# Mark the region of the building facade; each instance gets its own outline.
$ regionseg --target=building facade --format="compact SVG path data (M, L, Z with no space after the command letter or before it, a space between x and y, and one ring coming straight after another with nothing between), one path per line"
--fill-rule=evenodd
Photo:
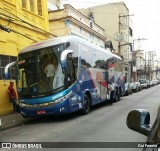
M152 51L144 52L144 50L137 50L132 52L133 56L132 55L133 61L133 69L135 66L135 70L132 71L132 74L133 82L138 81L140 79L144 79L153 80L158 78L159 59L158 61L155 57L154 59L155 53L156 52Z
M72 35L76 35L81 37L92 42L93 43L103 48L105 48L105 44L106 38L104 34L104 29L99 26L94 22L75 9L70 5L69 4L65 4L64 7L64 9L60 9L55 11L49 11L49 20L50 32L59 36Z
M43 40L49 38L47 37L54 36L54 35L50 33L49 32L48 14L47 1L39 0L0 0L0 36L1 34L0 41L0 47L1 45L0 52L0 91L1 89L0 98L0 114L4 114L12 110L12 106L9 102L7 91L7 88L10 82L5 80L4 69L6 65L7 64L11 62L16 61L17 57L18 54L21 49L37 41ZM15 70L11 67L9 77L11 79L15 79L14 74Z
M129 82L131 81L132 61L132 55L131 50L132 52L132 46L131 44L133 39L132 22L131 18L130 17L129 10L125 4L126 3L120 2L118 3L113 3L105 4L88 8L86 9L80 9L79 11L91 19L95 22L105 30L105 35L107 38L107 39L112 41L114 52L115 53L122 57L122 58L124 62L124 71L126 74L126 81Z
M37 41L43 40L47 38L52 35L49 33L48 16L48 12L44 10L48 9L47 8L47 3L40 0L19 0L21 1L13 0L0 0L0 35L1 33L0 42L1 47L0 52L0 80L4 79L4 68L6 64L10 62L15 61L17 55L20 50L26 46Z

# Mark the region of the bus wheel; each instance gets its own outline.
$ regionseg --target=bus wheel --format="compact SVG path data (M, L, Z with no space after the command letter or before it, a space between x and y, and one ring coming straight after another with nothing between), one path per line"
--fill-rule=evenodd
M84 100L84 106L82 112L84 115L89 113L91 108L91 104L90 99L88 95L85 95Z
M115 103L116 102L120 100L118 93L116 93L115 99Z
M120 92L117 91L119 91L117 87L116 90L116 94L114 100L116 102L120 100Z

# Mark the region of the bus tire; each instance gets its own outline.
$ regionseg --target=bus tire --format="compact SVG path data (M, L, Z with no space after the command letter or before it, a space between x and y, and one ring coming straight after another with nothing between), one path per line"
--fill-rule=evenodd
M116 102L120 100L120 98L117 92L116 91L115 102Z
M115 102L119 101L118 94L116 94L115 98Z
M118 100L119 102L122 96L122 93L120 92L118 92Z
M83 106L82 113L85 115L89 113L91 108L91 101L88 95L85 95L84 98L84 102Z
M120 91L118 87L117 86L116 91L115 102L119 101L120 99Z

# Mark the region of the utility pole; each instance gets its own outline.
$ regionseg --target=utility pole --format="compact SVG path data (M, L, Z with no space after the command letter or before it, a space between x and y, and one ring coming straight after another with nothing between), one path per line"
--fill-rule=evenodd
M123 42L124 36L121 30L122 25L122 21L121 18L125 18L130 16L134 16L132 15L126 14L128 15L122 14L124 15L119 14L119 31L118 46L118 55L120 55L121 57L122 53L121 55L122 51L121 53L121 47L127 45L131 45L129 42L129 34L126 35L128 35L127 40L125 43L124 45L124 43L122 44L121 45L122 40ZM128 59L124 61L127 61L125 62L124 63L124 68L128 67L127 68L127 71L125 71L126 73L126 78L129 83L131 81L130 77L131 79L131 62L129 61L129 57L125 57ZM126 26L125 33L129 33L129 20L128 17L125 23L126 23ZM128 49L127 54L129 54L129 48L126 49ZM124 58L124 55L123 56Z
M132 50L133 48L132 58L132 62L135 62L135 66L138 64L136 63L137 57L137 53L140 51L142 50L140 50L134 51L134 49L135 41L139 41L140 42L142 40L148 40L145 38L137 38L139 39L134 39L133 41ZM137 74L137 69L135 73L132 72L132 76L135 76L131 78L134 79L134 77L135 77L136 81L138 79ZM133 69L133 65L132 63L132 67ZM146 60L145 61L146 63Z
M118 55L121 55L121 46L128 45L130 45L130 43L125 44L121 45L120 37L121 29L121 18L132 16L135 16L133 14L131 15L127 14L129 15L120 15L119 13L119 29L118 42ZM128 24L128 26L129 26L129 25ZM123 36L123 35L122 34L122 36Z
M151 76L153 69L152 71L153 63L153 58L156 54L155 51L149 51L147 52L148 54L148 79L151 80L152 80L152 74Z

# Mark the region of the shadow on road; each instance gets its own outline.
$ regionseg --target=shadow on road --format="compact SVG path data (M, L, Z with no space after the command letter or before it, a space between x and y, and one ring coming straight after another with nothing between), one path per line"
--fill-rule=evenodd
M25 123L25 125L36 124L45 123L49 124L48 123L66 122L65 121L73 120L79 117L84 116L81 111L76 111L76 112L68 114L66 114L58 116L50 116L38 118L31 118L33 119ZM99 109L100 109L112 106L113 105L115 105L108 102L102 102L102 103L95 105L91 108L91 110L89 114L91 114L95 111Z

